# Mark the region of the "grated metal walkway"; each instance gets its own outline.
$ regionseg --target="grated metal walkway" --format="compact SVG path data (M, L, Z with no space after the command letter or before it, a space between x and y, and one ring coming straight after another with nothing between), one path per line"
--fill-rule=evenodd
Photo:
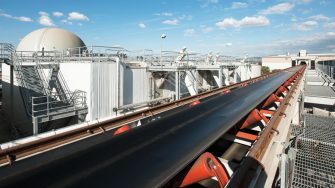
M297 137L296 146L297 152L294 166L293 175L292 187L325 188L335 187L335 118L317 116L309 114L305 114L305 126L303 131L301 135Z

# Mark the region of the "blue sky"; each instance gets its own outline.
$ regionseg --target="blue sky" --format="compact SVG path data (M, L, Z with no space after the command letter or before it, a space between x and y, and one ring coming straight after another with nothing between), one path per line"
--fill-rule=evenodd
M105 45L109 46L118 45L130 50L147 49L160 50L161 41L160 37L163 33L168 36L163 42L163 50L177 50L185 46L191 51L206 53L210 51L224 55L243 56L247 54L251 56L289 53L297 53L299 49L307 49L309 53L326 52L335 52L335 2L331 0L250 0L246 1L210 0L115 0L92 1L88 0L83 1L71 0L0 0L0 42L10 42L17 45L22 37L33 30L44 27L59 27L72 31L82 38L86 45Z

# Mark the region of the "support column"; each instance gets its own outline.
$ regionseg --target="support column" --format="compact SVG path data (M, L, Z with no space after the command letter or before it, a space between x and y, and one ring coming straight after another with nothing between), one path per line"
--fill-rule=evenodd
M220 67L218 73L219 83L219 87L222 87L223 85L223 72L222 67Z
M33 135L37 135L39 131L38 130L38 123L37 118L34 117L32 118L33 122Z
M195 70L194 75L195 78L194 83L194 88L196 92L197 95L198 93L198 79L199 75L197 70Z
M175 73L175 99L178 100L180 99L180 73L178 69Z
M225 68L222 70L224 78L224 83L226 86L229 85L229 69L227 68Z

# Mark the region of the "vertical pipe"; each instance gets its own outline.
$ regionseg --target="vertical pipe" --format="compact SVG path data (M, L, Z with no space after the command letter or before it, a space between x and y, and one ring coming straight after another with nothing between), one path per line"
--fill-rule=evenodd
M15 114L14 111L14 95L13 86L14 82L13 84L14 78L14 66L12 65L10 65L10 114ZM13 116L10 116L11 118L12 121ZM12 63L16 63L15 61ZM23 86L19 86L17 87L21 87Z

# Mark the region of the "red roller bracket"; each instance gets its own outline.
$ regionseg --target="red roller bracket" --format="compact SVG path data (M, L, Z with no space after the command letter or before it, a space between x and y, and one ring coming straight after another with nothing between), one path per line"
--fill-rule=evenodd
M226 185L229 180L229 175L221 164L211 153L207 152L201 155L193 165L184 178L179 186L183 187L214 177L216 177L221 188L222 188Z
M263 108L267 107L275 102L282 102L282 98L281 100L277 95L273 94L270 95L270 96L265 102L262 106L262 108Z
M269 120L262 114L256 109L254 109L248 116L247 118L242 125L240 129L243 129L260 121L263 120L266 122L264 123L268 123Z
M282 93L286 92L287 94L288 90L288 89L282 86L281 85L275 93L276 96L277 94L277 96Z

